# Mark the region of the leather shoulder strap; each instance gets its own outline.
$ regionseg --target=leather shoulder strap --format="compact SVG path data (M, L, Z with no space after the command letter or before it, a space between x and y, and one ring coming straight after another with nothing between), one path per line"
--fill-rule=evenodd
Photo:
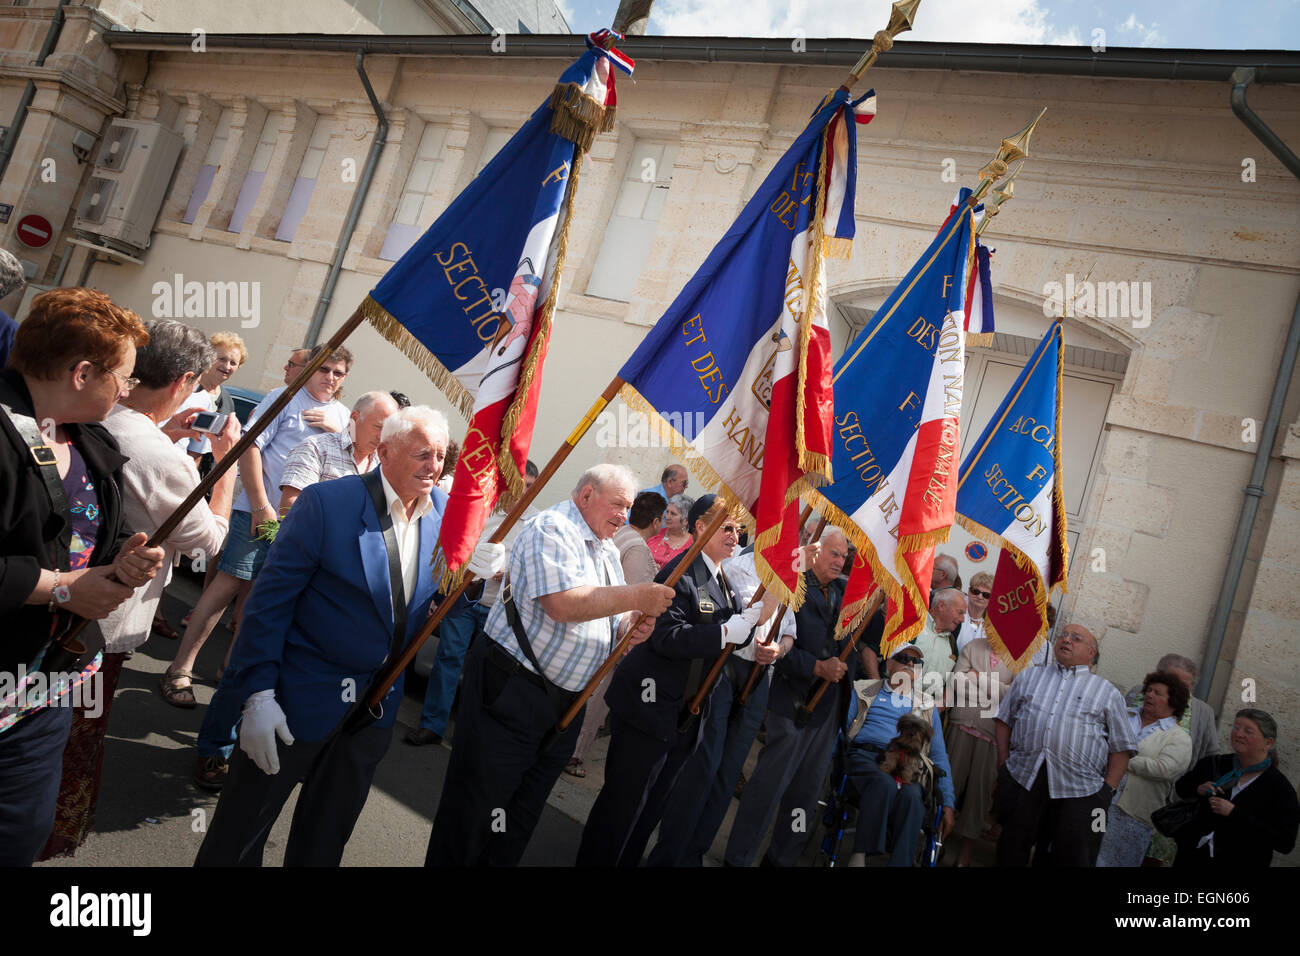
M54 518L62 521L62 530L50 544L51 556L56 569L65 570L69 569L69 555L72 533L71 523L68 519L70 512L70 505L59 474L57 462L53 451L47 444L34 417L17 409L22 400L9 382L0 376L0 412L6 415L24 442L30 449L31 455L49 498Z

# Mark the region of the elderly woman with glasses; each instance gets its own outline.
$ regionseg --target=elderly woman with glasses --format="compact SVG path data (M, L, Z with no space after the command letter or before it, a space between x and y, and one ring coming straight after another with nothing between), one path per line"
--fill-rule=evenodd
M0 865L30 865L44 845L53 824L64 752L72 722L72 702L102 706L101 654L85 650L93 645L62 639L77 619L103 619L157 574L163 559L162 548L144 548L145 533L134 534L124 520L121 485L124 459L115 440L100 424L137 383L132 376L137 349L149 340L139 316L114 304L105 294L85 289L55 289L36 297L17 332L8 367L0 376L0 619L0 673L21 674L18 687L7 683L0 701Z
M693 540L687 519L694 505L694 500L683 494L677 494L668 499L668 505L664 513L662 530L647 541L653 558L661 569L674 558L688 550Z
M987 572L979 572L973 576L968 587L967 606L966 612L957 634L957 651L959 655L964 648L973 641L984 637L985 616L992 592L993 576Z
M1270 866L1274 852L1285 854L1295 848L1300 820L1300 806L1295 787L1279 769L1275 746L1278 738L1278 724L1268 712L1253 708L1238 710L1231 729L1231 752L1204 757L1175 783L1175 792L1185 800L1195 799L1198 803L1196 818L1175 834L1178 850L1173 866L1187 868L1218 868L1225 871Z

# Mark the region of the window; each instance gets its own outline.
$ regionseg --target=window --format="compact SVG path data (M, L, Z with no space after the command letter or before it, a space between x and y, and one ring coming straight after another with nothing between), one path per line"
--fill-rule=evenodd
M193 223L200 207L206 198L217 172L229 138L233 112L228 108L224 108L221 113L203 162L197 174L196 180L182 223Z
M414 243L435 218L432 193L442 161L442 153L448 129L430 123L426 125L405 183L394 219L390 225L379 258L391 261L399 259Z
M268 113L233 211L227 231L236 233L241 232L248 214L255 203L265 177L275 147L278 134L278 121L275 114Z
M299 168L298 174L287 202L285 211L275 235L276 240L291 242L310 202L330 138L330 132L327 123L318 118L315 124L308 147Z
M630 301L632 289L646 261L671 184L673 166L678 149L676 145L639 141L633 145L632 155L588 282L587 294L619 301Z

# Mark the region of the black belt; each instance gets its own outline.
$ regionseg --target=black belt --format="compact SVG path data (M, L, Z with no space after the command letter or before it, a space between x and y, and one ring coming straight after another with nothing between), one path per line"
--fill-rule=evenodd
M546 682L541 676L530 670L526 666L499 643L489 638L486 643L487 655L487 662L509 674L517 674L536 687L545 692L547 687Z
M887 748L872 744L861 744L854 742L850 744L852 748L865 751L869 753L882 754L887 752Z

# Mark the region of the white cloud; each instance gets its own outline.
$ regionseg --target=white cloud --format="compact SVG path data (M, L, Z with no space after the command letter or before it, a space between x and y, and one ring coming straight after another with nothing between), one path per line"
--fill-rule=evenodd
M1158 23L1153 21L1149 26L1139 21L1135 13L1130 12L1128 18L1116 28L1118 32L1127 36L1131 36L1138 46L1149 47L1164 45L1167 41L1166 37L1158 30Z
M865 4L858 0L658 0L652 15L652 31L669 35L787 37L800 33L808 37L846 37L869 38L888 23L890 4L884 0L873 0ZM925 0L918 10L914 30L901 35L900 40L1038 44L1080 44L1077 29L1060 30L1050 23L1050 15L1039 0L985 0L977 5L965 0Z

